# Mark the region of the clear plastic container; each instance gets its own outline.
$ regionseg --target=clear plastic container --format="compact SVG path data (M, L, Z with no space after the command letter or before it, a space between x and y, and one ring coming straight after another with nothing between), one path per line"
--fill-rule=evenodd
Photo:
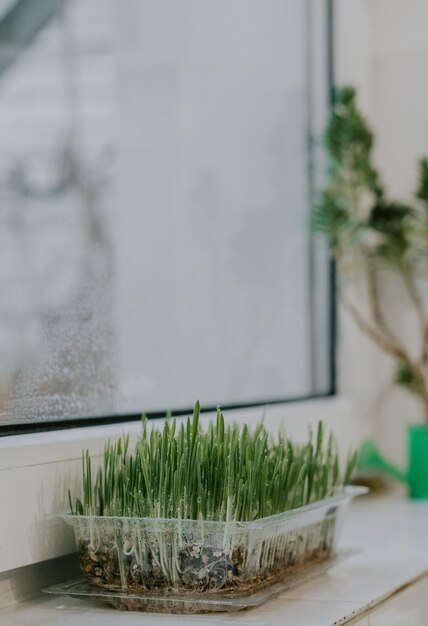
M335 556L339 531L346 506L353 497L365 492L365 488L347 487L341 494L295 509L251 522L217 522L173 519L78 516L67 515L63 518L73 527L82 570L91 584L100 589L121 593L119 607L159 612L167 603L169 612L197 612L200 605L205 612L213 599L248 597L312 566ZM186 602L171 602L171 596L186 598ZM225 610L212 605L212 610ZM133 601L138 594L140 602Z

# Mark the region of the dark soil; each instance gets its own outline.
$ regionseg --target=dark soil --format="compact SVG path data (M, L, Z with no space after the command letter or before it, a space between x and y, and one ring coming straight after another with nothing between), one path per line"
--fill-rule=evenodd
M239 576L242 568L242 559L239 547L233 550L231 558L223 550L197 543L185 543L178 555L178 561L180 570L179 579L179 587L189 590L202 591L210 589L220 589L233 585L234 580ZM89 540L80 540L78 547L81 569L93 584L115 590L122 590L123 588L118 557L118 551L114 542L104 542L96 552L92 550ZM126 577L127 588L132 591L141 590L152 590L169 588L170 584L153 555L149 553L144 569L139 565L134 555L122 553L122 567Z
M257 588L278 579L292 568L296 568L310 561L318 561L328 557L331 550L325 543L309 554L296 555L295 546L291 546L285 557L272 560L268 569L254 572L254 576L242 578L243 552L239 545L234 548L231 555L219 549L197 543L186 543L181 549L178 555L178 560L180 571L176 584L172 586L153 556L149 555L143 569L138 563L134 555L122 553L122 573L126 578L126 590L133 592L159 591L212 592L231 590L239 588L241 592L245 589ZM89 540L79 541L79 553L81 568L92 584L115 591L124 591L118 557L118 551L114 542L103 543L96 552L92 551Z

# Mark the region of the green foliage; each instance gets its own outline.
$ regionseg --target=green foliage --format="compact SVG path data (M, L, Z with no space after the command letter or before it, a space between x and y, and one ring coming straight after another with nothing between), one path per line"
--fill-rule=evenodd
M338 267L348 276L361 278L359 285L366 285L367 307L361 311L347 299L348 309L362 330L383 350L398 361L396 383L417 394L423 402L428 421L428 321L421 281L428 273L428 157L421 158L419 165L419 181L415 196L419 202L412 206L394 201L387 197L372 159L374 136L356 102L356 93L353 88L347 87L337 91L335 101L326 132L325 143L330 159L329 179L319 201L314 208L312 218L313 228L328 237L333 257L339 261ZM398 276L408 302L414 307L420 328L421 348L415 358L390 323L382 302L380 287L382 276L378 271L393 270Z
M395 237L403 235L403 220L413 212L412 208L402 204L396 203L382 203L374 206L371 211L369 221L369 225L373 228L385 234L394 236Z
M418 395L422 392L422 381L416 377L414 371L409 367L407 363L399 362L397 368L394 382L398 385L403 387L407 390Z
M342 231L347 226L349 219L348 213L345 207L340 204L341 199L331 190L327 188L323 193L320 203L315 208L312 215L312 222L314 229L329 236L332 248L334 248L338 245Z
M420 160L419 165L419 183L416 195L417 198L421 200L426 204L426 208L428 208L428 157L425 157Z
M409 233L412 227L411 220L414 214L413 209L405 205L385 200L385 192L381 184L379 175L372 162L373 134L356 103L356 94L353 88L347 87L337 91L334 105L326 131L325 142L330 158L330 178L318 204L314 208L312 221L315 230L327 235L335 254L350 252L350 246L364 255L370 255L371 262L378 260L396 265L404 262L404 258L409 248ZM428 197L428 161L422 160L419 197ZM364 247L366 241L377 241L373 234L378 234L379 243L368 250Z
M401 261L407 251L410 244L408 239L407 224L408 218L413 215L413 209L403 204L382 202L373 206L367 223L369 227L384 235L384 240L379 245L377 252L378 254L392 263L396 263Z
M373 135L364 118L356 104L356 92L351 86L336 90L335 97L335 102L325 136L325 143L331 157L333 171L345 166L352 175L354 184L366 186L379 197L384 194L378 180L378 174L371 162L371 155L373 144Z
M128 437L106 445L102 464L93 483L90 454L83 454L83 496L77 499L72 513L78 515L125 516L236 521L254 520L300 506L332 495L343 488L344 480L340 477L337 447L331 434L325 444L322 422L318 427L315 444L311 433L306 445L297 445L281 436L273 442L261 421L251 432L247 426L225 425L223 414L218 411L216 420L203 432L199 419L200 408L197 402L192 417L179 424L175 419L165 422L162 431L154 428L149 431L147 422L143 419L142 434L132 454L128 453ZM345 476L347 480L356 462L354 456L348 460Z

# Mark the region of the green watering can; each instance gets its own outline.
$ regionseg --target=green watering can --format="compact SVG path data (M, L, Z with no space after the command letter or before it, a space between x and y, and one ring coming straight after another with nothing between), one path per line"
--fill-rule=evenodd
M385 472L393 478L408 484L410 498L428 499L428 426L413 426L408 428L409 466L407 472L400 470L381 456L372 440L367 440L362 444L359 454L356 469L357 471L378 470Z

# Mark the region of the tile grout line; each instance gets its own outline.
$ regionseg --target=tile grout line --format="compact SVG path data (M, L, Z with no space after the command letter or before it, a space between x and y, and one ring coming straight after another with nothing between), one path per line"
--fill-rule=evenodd
M414 577L410 580L404 583L392 591L385 594L369 602L364 606L357 610L351 615L333 622L332 626L341 626L345 624L351 626L360 622L362 617L367 616L369 620L373 609L380 607L385 604L391 599L411 587L415 584L426 578L428 579L428 569L422 573ZM338 600L328 599L324 602L335 602ZM345 602L359 602L357 601L345 600ZM304 597L299 597L298 600L304 600Z

